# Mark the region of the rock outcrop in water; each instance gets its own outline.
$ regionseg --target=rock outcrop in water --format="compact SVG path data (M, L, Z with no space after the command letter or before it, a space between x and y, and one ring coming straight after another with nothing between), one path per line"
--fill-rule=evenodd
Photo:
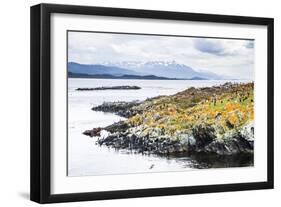
M113 113L120 116L127 118L131 117L135 115L139 112L140 113L141 111L136 108L134 108L142 103L138 101L133 101L131 102L111 102L103 103L103 104L96 107L93 107L92 110L97 111L108 112Z
M92 109L98 111L110 112L128 118L127 120L118 122L104 128L88 130L85 134L91 136L98 136L98 144L112 147L118 149L128 149L137 151L143 153L152 153L166 155L170 154L189 153L211 153L221 155L232 155L244 153L253 153L254 145L254 124L253 83L245 84L234 84L228 83L221 86L198 88L191 88L171 96L165 96L153 98L142 102L117 102L105 103ZM100 137L97 131L107 130L108 135Z
M80 91L85 91L100 90L138 90L142 88L138 86L112 86L110 87L104 87L88 88L78 88L75 90Z

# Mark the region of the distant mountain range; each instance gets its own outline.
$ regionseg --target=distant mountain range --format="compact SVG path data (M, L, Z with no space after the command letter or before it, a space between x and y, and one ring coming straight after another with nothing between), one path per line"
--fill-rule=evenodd
M160 80L170 79L175 80L182 79L200 80L215 79L217 80L226 78L213 73L202 71L197 71L188 66L183 64L179 64L174 61L170 62L158 61L143 62L133 61L127 62L118 62L114 63L108 62L101 64L81 64L73 62L68 62L68 71L69 77L90 78L97 78L120 79L162 79Z
M152 80L187 80L185 79L169 78L165 77L161 77L153 75L124 75L118 76L107 74L93 74L93 75L77 73L68 72L68 77L73 78L87 78L104 79L135 79ZM206 80L206 79L199 77L195 77L190 79L188 80Z

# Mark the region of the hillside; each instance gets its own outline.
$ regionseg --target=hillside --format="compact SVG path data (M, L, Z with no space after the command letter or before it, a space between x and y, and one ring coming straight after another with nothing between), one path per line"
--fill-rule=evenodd
M141 73L138 73L134 71L121 68L113 66L108 66L97 64L81 64L73 62L69 62L68 65L68 72L81 74L94 75L111 75L118 76L126 74L129 75L141 75Z
M68 62L68 73L76 74L80 74L80 76L93 75L104 75L102 76L108 75L116 77L127 76L149 76L154 77L152 76L171 79L188 79L199 78L200 80L209 79L216 80L225 78L214 73L202 71L197 71L190 67L183 64L179 64L174 61L173 62L153 61L149 62L123 62L111 63L111 62L99 64L81 64L73 62Z
M86 131L85 134L92 136L99 136L99 131L104 130L110 132L109 136L98 139L99 144L104 144L117 148L123 148L134 149L142 152L162 154L170 154L188 152L196 152L214 153L224 155L230 155L240 153L253 153L254 139L254 83L242 84L235 84L228 83L219 86L200 88L190 88L174 95L157 97L141 102L121 102L105 103L102 105L94 108L92 110L110 112L129 119L119 122L99 130L95 129Z

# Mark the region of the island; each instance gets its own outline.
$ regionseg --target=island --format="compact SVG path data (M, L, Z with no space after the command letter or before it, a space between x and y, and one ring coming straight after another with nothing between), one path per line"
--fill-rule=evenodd
M92 110L97 111L109 112L126 118L126 120L117 122L109 126L90 129L83 132L83 134L93 137L97 137L97 144L103 145L117 149L124 149L133 150L139 153L166 155L203 153L222 155L253 154L254 146L254 83L231 83L229 82L222 85L198 88L192 87L170 96L160 96L148 99L144 101L120 102L107 102L92 108ZM108 133L100 133L104 131Z
M100 90L138 90L142 88L138 86L107 86L109 87L104 87L88 88L78 88L75 90L80 91L85 91Z

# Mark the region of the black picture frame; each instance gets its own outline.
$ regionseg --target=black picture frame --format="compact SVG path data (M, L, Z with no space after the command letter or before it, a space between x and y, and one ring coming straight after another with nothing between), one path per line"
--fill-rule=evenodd
M81 6L46 4L40 4L31 7L31 34L30 38L31 44L31 56L30 58L31 66L31 146L30 159L31 163L30 186L30 200L40 203L46 203L114 199L153 196L160 196L217 192L250 190L261 189L272 189L274 185L274 149L273 145L274 125L274 47L274 20L270 18L205 14L188 13L164 11L142 10L129 9ZM268 130L267 141L267 181L263 182L256 182L229 184L194 186L161 188L130 190L95 192L76 193L68 194L51 194L51 161L50 157L51 145L50 141L51 119L51 98L50 81L51 77L50 70L50 34L51 30L50 23L50 17L52 13L59 13L123 17L145 18L171 20L192 21L196 22L244 24L251 25L262 25L267 26L267 73L268 77L267 88L267 112L268 116L267 123Z

